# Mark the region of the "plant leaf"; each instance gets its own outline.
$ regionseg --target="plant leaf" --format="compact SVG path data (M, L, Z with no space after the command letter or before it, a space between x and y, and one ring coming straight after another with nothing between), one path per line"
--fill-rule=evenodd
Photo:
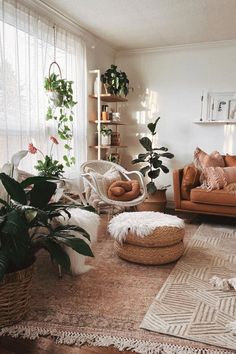
M60 243L64 243L66 245L70 247L78 253L83 255L85 256L94 257L94 256L89 245L83 240L75 237L74 238L70 237L64 237L58 236L56 237Z
M31 177L30 177L26 179L20 183L22 187L22 188L26 188L31 185L35 185L35 184L43 182L48 181L49 178L48 177L40 176L33 176ZM50 181L52 179L58 180L58 178L54 177L50 177Z
M150 166L148 166L150 165L146 166L140 169L140 171L144 177L145 176L146 172L150 170Z
M30 198L30 205L40 209L42 209L47 206L53 194L54 194L57 187L56 184L48 181L47 181L35 184L31 191L29 192Z
M47 249L50 254L51 258L58 264L62 266L66 271L70 271L70 267L71 265L69 256L67 254L60 245L47 236L44 236L46 237L39 242Z
M61 225L54 229L54 234L57 236L61 231L65 231L69 233L69 232L73 231L78 232L82 235L87 239L90 241L90 235L87 233L88 232L79 226L74 225L70 225L66 224L68 225ZM74 237L76 237L75 235Z
M155 170L153 170L148 172L148 176L152 179L154 179L158 177L160 173L160 169L159 168Z
M9 176L4 173L0 173L0 179L5 188L7 192L13 200L23 205L26 205L27 203L26 195L24 190L20 184L15 180Z
M160 167L164 173L168 173L169 171L169 170L166 166L162 165Z
M160 156L171 159L175 156L171 153L167 152L160 154Z
M147 137L144 137L139 140L141 144L147 151L151 151L152 149L152 144L151 140Z
M3 280L4 276L7 272L9 265L9 260L7 256L3 250L0 250L0 283Z
M149 123L147 126L150 131L152 134L153 135L155 135L156 134L155 129L156 131L156 126L158 122L160 119L160 117L158 117L155 121L154 123Z

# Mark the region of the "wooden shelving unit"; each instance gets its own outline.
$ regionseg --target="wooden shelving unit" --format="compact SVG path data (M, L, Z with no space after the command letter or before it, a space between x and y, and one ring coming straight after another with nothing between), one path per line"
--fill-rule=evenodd
M100 86L99 83L97 89L98 95L89 94L89 98L97 100L97 115L96 113L97 119L95 120L89 120L89 123L98 125L97 126L97 131L100 132L102 124L110 125L115 127L115 132L118 132L118 126L123 126L126 124L119 121L113 121L109 120L105 121L101 119L101 102L112 103L116 103L116 107L115 108L117 112L118 110L118 104L128 102L128 99L125 97L117 96L110 94L101 93L100 90ZM118 149L128 147L125 145L101 145L101 138L100 134L98 134L97 145L91 145L88 147L95 149L97 149L97 158L99 161L102 157L101 151L104 150L115 149L118 153ZM93 70L89 72L91 73L89 74L95 74L97 78L97 82L100 83L100 76L101 78L100 70Z

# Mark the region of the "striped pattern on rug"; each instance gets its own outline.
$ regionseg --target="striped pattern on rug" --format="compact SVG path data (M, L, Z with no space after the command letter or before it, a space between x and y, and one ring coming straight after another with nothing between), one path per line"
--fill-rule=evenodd
M224 227L202 224L199 228L190 242L183 256L176 265L150 307L141 324L141 328L161 333L214 345L230 349L236 349L236 337L225 327L231 322L236 320L236 291L232 290L224 291L213 288L209 281L214 275L224 278L229 278L236 277L236 230L232 227Z

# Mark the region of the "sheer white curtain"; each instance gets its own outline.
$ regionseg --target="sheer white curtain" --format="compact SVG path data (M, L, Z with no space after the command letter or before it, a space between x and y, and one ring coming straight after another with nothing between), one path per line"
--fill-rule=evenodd
M47 102L47 98L43 87L44 77L48 75L49 65L54 59L54 38L53 23L49 20L42 18L36 13L15 0L0 0L0 166L8 161L14 153L22 149L27 149L30 142L34 142L37 147L45 153L49 152L50 145L49 136L53 135L57 137L55 123L45 120ZM86 160L86 52L85 45L82 39L56 26L56 59L62 70L62 77L74 81L74 98L78 103L74 109L74 124L73 153L76 158L76 165L67 171L67 175L74 175L78 169L79 165ZM28 154L19 167L29 172L34 171L33 167L40 156L36 156ZM54 156L62 162L62 142L60 142Z

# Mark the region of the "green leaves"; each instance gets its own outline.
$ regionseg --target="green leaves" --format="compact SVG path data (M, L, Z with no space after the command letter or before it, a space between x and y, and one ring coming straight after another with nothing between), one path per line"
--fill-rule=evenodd
M158 117L155 121L154 123L149 123L147 126L153 136L156 134L156 128L157 124L160 119L160 117Z
M147 151L151 152L152 150L152 143L151 141L148 137L144 137L139 140L141 144Z
M2 281L4 276L8 269L9 265L9 261L7 256L4 252L4 251L0 249L0 282Z
M44 87L48 93L48 104L49 104L46 115L46 120L50 120L53 119L57 121L57 128L60 139L66 142L64 146L68 160L66 163L68 167L69 167L75 163L75 158L70 155L71 149L72 151L71 142L73 135L73 127L74 113L72 109L78 103L73 100L73 91L72 87L73 81L69 81L58 77L60 76L53 73L48 77L44 79ZM43 167L38 161L37 170L42 173ZM62 169L59 165L57 165L58 170ZM56 166L54 168L56 171Z
M24 190L20 184L12 178L4 173L0 173L0 179L7 192L14 201L24 205L25 204L27 203L26 196Z
M31 189L29 193L30 199L30 205L37 208L41 209L45 208L51 199L56 190L57 187L55 183L50 182L46 181L48 182L42 182L34 185L32 189Z
M149 137L144 137L140 139L140 143L147 152L145 153L140 153L137 158L132 160L132 164L143 163L147 164L143 167L141 167L139 171L145 176L147 175L151 181L147 185L147 189L149 194L154 193L157 189L153 181L160 176L160 172L167 173L169 172L169 168L164 165L162 159L164 158L171 159L175 156L172 153L168 152L168 148L163 146L159 147L153 147L153 137L156 133L157 124L161 118L159 116L155 121L148 124L147 127L151 133L152 139L147 138Z
M119 70L117 70L117 66L112 64L111 66L105 73L101 75L101 81L105 84L107 85L108 92L111 94L116 95L127 96L127 95L129 91L129 81L127 76L126 73Z
M62 177L62 176L64 172L64 168L63 164L60 164L59 161L55 160L50 156L46 155L44 159L45 160L39 160L37 161L37 165L34 166L39 173L40 176L49 177L47 178L54 177L52 178L57 177L57 178Z
M42 242L42 244L48 251L49 252L52 259L53 260L58 264L62 266L62 268L69 272L70 270L70 265L71 265L69 256L67 254L60 245L55 242L49 238L44 238L41 242Z

